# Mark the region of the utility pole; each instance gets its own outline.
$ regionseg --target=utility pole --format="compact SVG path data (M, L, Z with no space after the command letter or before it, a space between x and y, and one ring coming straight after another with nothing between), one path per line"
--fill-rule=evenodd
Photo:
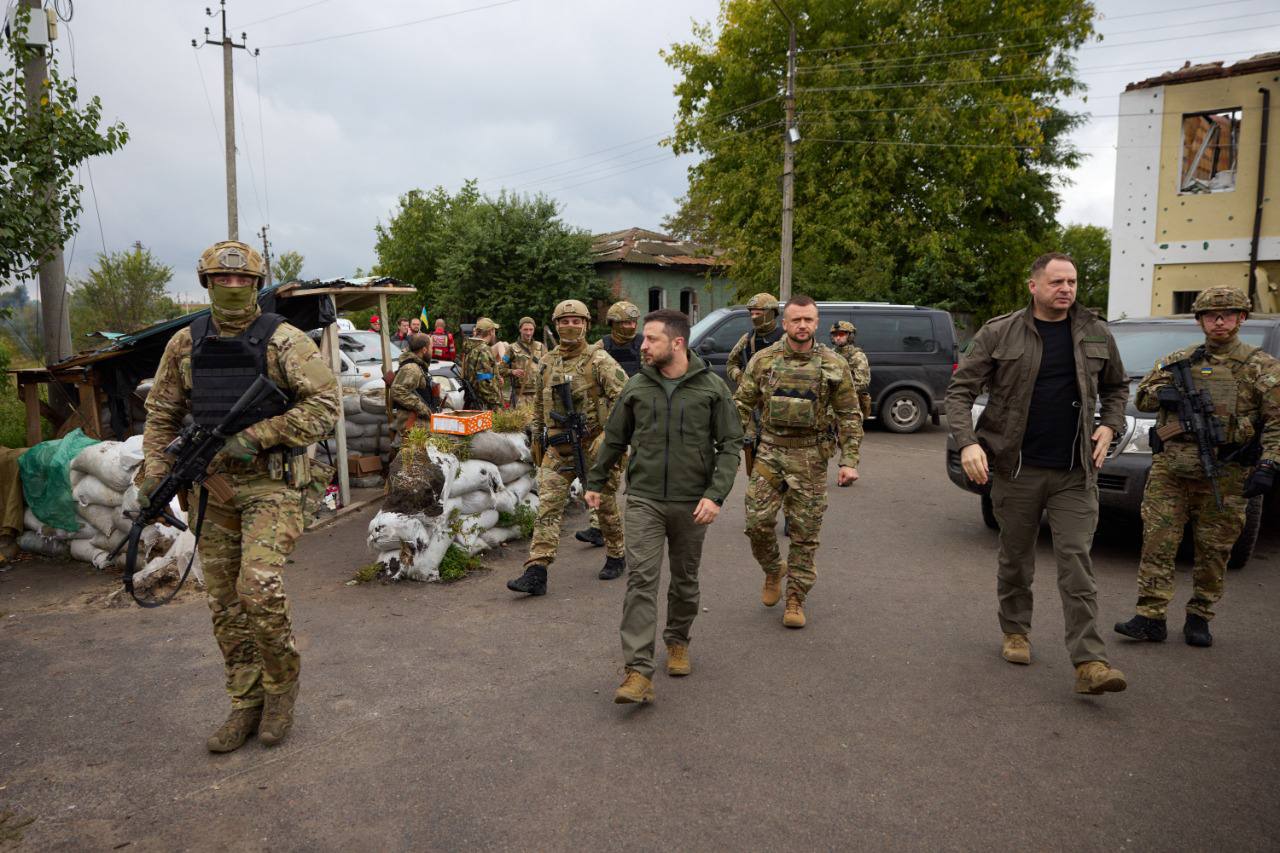
M271 261L270 246L267 234L269 225L263 225L258 235L261 238L263 246L263 253L266 269L265 286L271 286L273 282L273 277Z
M241 43L235 43L227 32L226 11L226 0L220 0L221 40L216 41L209 38L211 32L207 26L204 31L206 44L221 46L223 57L224 109L228 235L228 240L238 240L238 222L234 104L233 63L233 49L246 49L247 34L241 33ZM212 17L214 13L207 6L205 15ZM192 47L200 47L193 38ZM258 53L255 48L254 55Z
M63 252L61 242L39 261L38 276L45 363L50 366L72 354ZM44 95L44 84L48 77L48 59L52 46L48 31L48 20L40 0L21 0L28 14L24 68L24 87L27 109L33 113L42 109L41 100ZM52 187L45 191L51 196Z
M786 77L782 214L781 253L779 299L783 302L789 301L791 295L793 260L794 176L795 144L800 137L795 124L795 87L797 36L795 23L775 0L774 5L789 24L789 33Z

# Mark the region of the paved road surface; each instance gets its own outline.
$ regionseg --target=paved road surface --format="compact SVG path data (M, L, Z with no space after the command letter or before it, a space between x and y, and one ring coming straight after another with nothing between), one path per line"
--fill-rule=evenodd
M1276 849L1280 835L1280 646L1275 633L1280 596L1280 530L1266 531L1257 562L1230 577L1212 650L1190 649L1175 638L1157 647L1111 641L1113 660L1131 679L1128 693L1094 698L1073 695L1047 541L1042 541L1033 666L1015 667L1001 661L994 607L994 536L981 525L976 499L954 488L943 474L941 428L908 437L870 432L860 484L833 493L806 630L784 630L780 610L758 605L759 576L742 533L742 482L708 537L691 678L656 677L657 704L622 708L609 700L622 675L616 630L624 582L594 579L604 554L567 539L545 599L518 600L503 587L523 555L511 549L486 573L453 585L343 585L366 556L362 518L307 536L286 576L304 660L298 724L285 745L267 752L254 741L233 755L210 757L202 743L224 714L219 658L198 598L151 612L76 605L103 582L77 570L29 563L0 578L0 809L23 821L30 849L394 849L398 848L655 849ZM1100 537L1095 556L1105 623L1128 617L1134 593L1137 533L1129 526Z

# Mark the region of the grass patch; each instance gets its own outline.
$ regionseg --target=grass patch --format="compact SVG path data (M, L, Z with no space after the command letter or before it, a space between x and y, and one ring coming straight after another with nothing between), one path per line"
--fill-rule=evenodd
M451 544L447 550L439 565L440 578L444 582L450 582L458 580L473 572L481 571L485 568L479 557L470 555L457 544Z
M369 583L377 579L382 568L382 564L378 561L374 561L358 569L352 578L353 582L360 584Z
M500 409L492 412L492 432L523 432L532 422L534 413L532 406L522 405L511 409Z
M521 504L516 507L515 512L505 512L499 513L498 526L505 527L519 526L523 538L531 538L536 521L536 513L529 505Z

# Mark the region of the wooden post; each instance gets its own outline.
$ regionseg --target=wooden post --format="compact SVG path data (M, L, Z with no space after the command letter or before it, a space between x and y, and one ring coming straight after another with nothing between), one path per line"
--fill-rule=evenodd
M97 395L97 387L87 378L83 378L78 384L79 408L85 431L91 437L101 440L105 439L101 423Z
M390 338L387 299L386 294L379 294L378 298L379 316L381 320L380 326L381 330L380 334L382 355L383 359L384 375L392 371L394 366L391 359L390 350ZM390 410L387 415L390 417Z
M338 406L338 418L335 431L337 447L337 461L340 499L343 506L350 505L350 476L348 468L347 440L342 399L343 395L340 392ZM326 327L324 335L324 343L328 348L330 363L341 389L341 359L338 328L335 322Z
M26 383L21 386L21 394L25 408L26 438L28 448L34 446L42 440L42 435L40 413L39 384L35 383Z

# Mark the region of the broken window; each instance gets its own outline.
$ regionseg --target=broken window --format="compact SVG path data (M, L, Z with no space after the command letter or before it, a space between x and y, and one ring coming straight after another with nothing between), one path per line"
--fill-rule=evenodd
M1196 298L1200 295L1200 291L1175 291L1173 294L1173 313L1178 314L1185 314L1192 313L1192 307Z
M1179 191L1185 193L1202 193L1232 191L1235 187L1238 142L1241 113L1239 107L1205 113L1184 115L1182 125L1182 150Z

